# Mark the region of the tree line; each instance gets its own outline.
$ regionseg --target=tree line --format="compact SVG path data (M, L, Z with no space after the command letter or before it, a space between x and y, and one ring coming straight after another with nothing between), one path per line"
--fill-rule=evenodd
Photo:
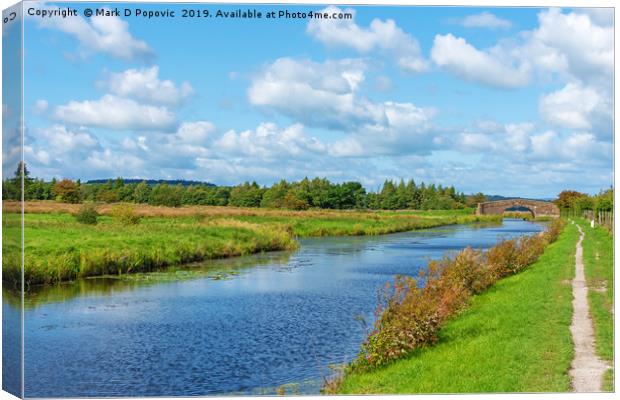
M325 178L304 179L294 182L282 180L269 187L259 185L255 182L248 182L235 186L214 186L209 184L171 185L167 183L150 184L145 181L135 182L127 182L121 178L94 183L84 183L68 179L46 181L32 177L24 164L24 200L54 200L67 203L98 202L108 203L121 202L146 203L151 205L177 207L184 205L200 205L281 208L299 210L311 208L332 209L382 209L386 210L413 209L429 210L438 209L456 209L475 206L477 202L486 200L483 194L468 196L457 191L453 186L447 187L433 184L417 183L413 180L399 181L386 180L378 192L369 192L358 182L334 183ZM20 200L21 164L16 171L14 178L3 180L3 200Z
M589 210L597 212L602 212L613 211L613 206L614 192L613 188L610 188L602 191L596 195L590 195L572 190L568 190L562 191L554 202L560 209L562 211L574 211L579 213L582 211Z

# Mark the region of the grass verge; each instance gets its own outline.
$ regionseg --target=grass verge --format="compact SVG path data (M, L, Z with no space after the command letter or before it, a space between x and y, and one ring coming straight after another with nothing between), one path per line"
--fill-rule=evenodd
M583 243L583 255L586 279L589 287L588 298L595 331L596 352L604 360L612 362L614 350L613 311L613 290L614 286L613 275L613 238L609 231L602 227L591 228L587 220L580 219L578 222L584 231L585 235ZM613 373L609 370L604 379L603 390L608 391L613 391Z
M547 247L544 253L531 267L516 275L500 280L485 292L472 298L469 307L440 330L438 342L434 346L417 349L407 358L396 361L382 368L361 372L354 372L344 377L338 391L343 394L419 393L541 392L563 392L571 389L568 372L573 355L572 341L569 329L572 315L572 294L570 281L574 275L574 255L578 232L575 226L568 223L557 241Z

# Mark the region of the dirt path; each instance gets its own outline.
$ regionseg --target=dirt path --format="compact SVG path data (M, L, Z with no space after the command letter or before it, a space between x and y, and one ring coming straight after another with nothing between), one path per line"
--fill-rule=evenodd
M570 328L575 349L575 355L569 372L574 392L600 392L601 388L603 375L608 367L595 353L594 334L593 324L590 315L588 301L588 289L585 277L583 259L583 250L582 243L584 236L582 229L577 224L580 234L580 238L576 247L576 274L572 282L573 302L573 316L572 323Z

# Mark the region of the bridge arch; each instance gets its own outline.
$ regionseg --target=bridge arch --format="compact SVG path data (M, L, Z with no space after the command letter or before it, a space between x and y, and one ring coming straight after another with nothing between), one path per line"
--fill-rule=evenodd
M554 203L545 201L522 199L508 199L506 200L492 201L479 203L476 212L477 215L482 215L503 214L508 209L516 207L521 207L529 209L532 213L534 217L559 217L560 213L559 208Z

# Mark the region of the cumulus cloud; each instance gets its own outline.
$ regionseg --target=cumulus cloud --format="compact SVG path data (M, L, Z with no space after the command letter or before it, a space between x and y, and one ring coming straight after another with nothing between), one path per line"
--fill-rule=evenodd
M506 155L523 154L529 150L531 146L531 135L535 130L534 124L528 122L520 123L501 124L491 120L477 122L473 127L463 131L456 142L456 148L468 152L493 151L506 153Z
M288 116L307 124L323 126L330 128L341 129L373 121L382 117L381 111L368 102L358 98L356 94L359 86L365 79L364 72L366 65L359 60L349 59L319 63L307 60L297 60L289 58L280 58L270 65L258 76L253 81L248 91L249 102L254 105L272 108Z
M359 90L365 78L364 74L365 64L358 60L326 61L322 63L286 58L282 58L267 66L263 72L254 79L248 91L249 101L253 104L274 110L308 126L333 129L343 131L348 137L330 146L330 154L341 156L359 156L372 153L388 154L409 151L428 152L428 146L433 144L431 132L433 118L436 112L433 108L423 108L407 102L373 102L361 95Z
M486 134L473 132L464 132L461 134L460 143L458 144L468 151L483 151L496 149L497 145L493 138Z
M147 143L147 138L144 136L139 136L136 140L129 138L124 138L122 142L121 146L124 150L133 151L139 149L144 151L148 151L149 147Z
M576 10L576 12L588 15L591 20L596 24L600 26L612 26L614 22L614 9L610 7L599 7L595 8L580 8Z
M512 23L510 21L500 18L489 12L486 11L481 13L467 16L460 21L462 26L469 28L489 28L494 29L501 28L506 29L512 27Z
M533 30L521 32L517 40L500 40L495 46L483 50L475 48L463 38L458 38L451 34L437 35L430 56L436 64L455 74L471 81L495 87L512 88L523 86L530 82L532 73L557 73L567 79L608 84L613 71L613 26L598 23L607 21L596 12L574 12L564 13L558 8L541 11L538 15L538 26Z
M376 50L391 54L395 59L398 66L407 72L424 72L429 68L428 63L421 54L420 46L417 40L397 26L394 20L389 19L384 21L379 19L373 19L368 28L360 27L353 19L312 19L307 25L307 33L317 40L329 46L352 48L358 52L365 53ZM330 6L318 12L331 14L337 13L351 13L355 17L355 10L348 8L344 10L334 6Z
M24 158L29 165L42 166L48 168L69 169L78 162L82 162L92 151L98 151L102 149L101 143L96 136L87 130L82 128L78 129L72 129L60 124L55 124L45 128L37 128L33 129L34 134L27 134L24 147ZM64 176L64 172L58 175Z
M516 88L526 85L530 80L530 70L527 64L521 63L515 65L511 60L504 59L498 49L492 48L484 51L476 49L463 38L458 38L449 33L445 35L436 35L431 53L432 60L439 66L467 80L481 83L491 86L503 88Z
M216 130L215 126L209 121L195 121L191 122L185 122L181 124L176 133L177 138L184 143L205 143Z
M498 126L496 130L483 132L476 128L466 130L458 135L455 148L468 153L491 155L500 157L494 161L509 165L560 163L571 163L575 165L592 165L609 162L612 152L611 144L601 140L587 130L563 133L553 130L538 130L534 124L529 122L505 124Z
M539 43L548 48L558 51L566 61L565 72L583 81L599 78L602 73L606 79L613 74L614 48L613 26L602 26L597 24L590 15L576 12L564 13L559 9L553 8L538 14L539 27L532 32L528 38L530 42Z
M72 101L65 105L57 106L54 112L54 117L62 122L83 126L89 126L117 130L168 130L176 126L176 117L165 107L139 104L133 100L122 98L112 95L106 95L97 100Z
M599 141L594 135L588 132L575 132L568 135L562 135L555 131L549 130L537 135L532 136L531 140L532 152L532 158L547 161L564 161L573 165L578 164L584 160L591 159L598 161L609 161L612 153L612 144Z
M126 60L150 60L153 56L153 52L146 42L134 38L129 31L129 24L121 18L114 16L93 16L88 20L80 16L73 16L65 18L37 18L39 27L58 30L75 37L79 42L83 55L95 52L100 52L115 58ZM45 9L58 9L58 7L45 4Z
M84 160L84 167L91 170L94 176L110 176L139 177L143 172L145 167L145 163L143 159L130 153L119 151L112 151L109 147L100 151L94 151Z
M52 161L52 157L48 151L41 149L36 149L32 146L27 145L23 147L23 153L24 159L28 162L33 162L38 163L44 165L49 165Z
M555 125L572 129L583 129L587 130L592 129L595 123L593 119L600 118L611 121L611 104L606 104L606 99L596 90L592 87L584 85L580 83L569 83L560 90L542 96L539 103L539 111L542 118Z
M307 136L304 132L304 127L300 124L294 124L281 130L276 124L270 123L262 123L254 130L247 130L238 133L232 130L226 132L213 144L216 149L232 156L239 155L266 158L281 158L285 155L288 156L303 157L308 154L317 153L323 153L325 150L325 145L315 138Z
M130 98L147 103L152 104L169 105L173 106L181 103L190 96L193 92L191 85L187 82L183 82L179 87L169 80L159 80L159 66L154 66L149 68L135 69L129 69L120 73L112 73L109 78L104 84L110 92L121 97Z
M76 151L86 151L100 147L99 140L88 131L84 129L72 130L63 125L56 124L48 128L39 130L37 133L37 137L45 140L47 149L56 154L64 154Z

